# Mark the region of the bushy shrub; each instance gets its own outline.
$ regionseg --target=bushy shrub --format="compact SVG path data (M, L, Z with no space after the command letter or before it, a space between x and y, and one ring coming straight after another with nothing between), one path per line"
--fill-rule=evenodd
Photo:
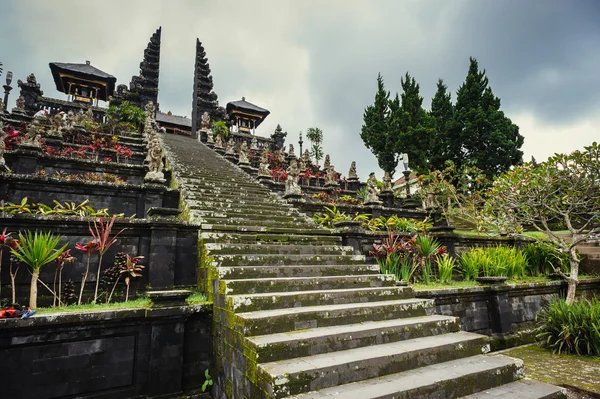
M555 267L566 273L569 268L569 254L559 251L556 246L549 242L538 242L536 243L530 243L523 248L523 252L527 258L527 271L533 276L547 275L555 272Z
M538 326L535 331L538 340L541 346L551 349L555 353L575 353L579 355L587 355L596 356L600 355L600 300L594 298L590 300L584 299L576 301L569 305L564 299L554 299L537 314Z
M525 254L512 247L498 246L497 247L475 248L462 255L460 261L460 268L464 279L469 280L481 275L486 277L497 276L502 276L512 278L521 278L525 276L527 261Z

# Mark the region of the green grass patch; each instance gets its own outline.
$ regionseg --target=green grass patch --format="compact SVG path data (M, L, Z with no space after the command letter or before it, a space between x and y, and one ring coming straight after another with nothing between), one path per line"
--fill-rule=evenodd
M207 296L204 294L200 292L196 291L186 299L186 302L190 305L194 305L205 304L210 303Z
M91 312L109 310L134 309L141 308L149 308L153 302L148 298L144 297L126 302L121 302L105 304L106 303L98 304L88 304L74 305L55 307L42 307L37 309L37 315L60 313Z
M453 281L447 284L442 284L438 282L432 282L428 284L419 283L410 285L416 290L446 289L465 288L483 286L485 286L474 281ZM545 283L543 282L555 281L545 277L525 277L523 278L519 278L511 279L507 280L506 284Z

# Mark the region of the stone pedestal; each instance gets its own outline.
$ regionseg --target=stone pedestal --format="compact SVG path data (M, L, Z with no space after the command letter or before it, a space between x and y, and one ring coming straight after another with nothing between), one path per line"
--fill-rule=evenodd
M19 174L33 174L40 168L39 162L39 158L42 153L41 147L33 146L34 145L20 144L16 152L18 161L15 163L14 173Z
M216 147L215 145L214 150L215 152L221 155L224 155L225 153L225 149L221 147Z
M271 176L260 175L256 177L259 183L268 187L269 187L273 180Z
M234 154L225 154L224 157L229 161L235 164L237 164L237 156Z
M382 202L384 207L393 207L394 203L394 195L392 191L384 191L379 194L379 198Z
M152 300L152 308L163 308L183 306L187 306L186 299L193 293L189 290L168 290L164 291L149 291L145 294Z
M360 189L360 182L358 178L351 178L347 179L347 189L352 191L356 191Z
M421 207L422 203L419 201L415 200L410 197L406 198L402 201L402 207L408 209L416 209L420 207Z
M166 179L164 178L164 174L161 172L156 172L150 171L145 175L144 180L145 182L155 184L164 184L166 183Z
M256 176L258 172L258 170L257 169L252 167L249 163L241 163L243 164L238 164L238 165L243 171L252 176Z

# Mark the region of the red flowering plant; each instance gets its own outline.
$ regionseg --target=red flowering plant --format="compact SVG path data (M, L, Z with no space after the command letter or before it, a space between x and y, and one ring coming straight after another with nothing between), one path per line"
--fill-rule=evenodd
M88 148L87 147L83 147L76 151L76 154L77 158L82 159L87 159L87 152Z
M96 303L98 298L98 290L100 278L100 274L103 257L110 247L115 243L117 238L126 229L122 229L113 236L111 238L111 233L115 220L115 216L113 216L108 222L104 223L102 217L100 217L99 221L94 220L94 228L89 227L90 232L97 244L98 250L100 255L98 268L96 278L96 284L93 304Z
M279 174L279 180L283 182L287 181L288 175L286 170L282 170Z
M62 278L62 274L63 270L65 264L70 263L75 263L75 258L71 254L71 248L62 252L55 260L55 269L53 289L54 289L54 294L53 306L61 305ZM58 278L58 289L57 286L57 276Z
M4 138L5 146L7 150L11 150L13 146L20 143L22 134L11 125L7 125L4 131L6 133L6 137Z
M311 172L310 168L306 168L304 171L299 174L300 182L301 185L308 185L311 176Z
M64 147L62 151L62 155L69 158L72 158L72 156L76 151L76 149L72 147Z
M76 249L81 251L85 253L87 257L87 261L86 270L84 274L83 272L78 304L81 304L82 297L85 284L89 271L90 261L91 255L99 250L98 241L94 239L95 240L91 240L84 244L76 243Z
M6 227L0 235L0 277L1 279L2 264L2 259L3 251L4 247L8 245L11 240L10 233L7 233ZM1 289L1 280L0 281L0 291Z
M110 156L108 156L104 158L104 161L107 162L112 162L112 157Z
M132 157L133 155L132 150L129 148L123 145L117 144L115 147L117 163L120 162L120 157L123 157L124 159L128 159Z

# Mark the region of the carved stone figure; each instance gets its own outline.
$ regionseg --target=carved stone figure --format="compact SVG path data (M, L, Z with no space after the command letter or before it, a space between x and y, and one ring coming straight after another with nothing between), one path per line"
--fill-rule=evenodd
M290 144L289 147L288 156L291 157L295 157L294 148L293 144Z
M201 129L205 130L209 130L211 128L210 123L210 116L207 111L202 114L201 121Z
M82 108L75 116L74 119L75 124L81 126L85 120L85 114Z
M358 177L356 169L356 161L352 161L348 174L348 180L358 180Z
M224 154L229 155L235 155L235 143L232 137L230 139L227 144L226 153Z
M209 144L213 144L213 146L215 142L213 134L212 133L207 135L207 143Z
M336 173L333 165L330 164L328 167L327 172L325 183L325 187L330 187L339 186L339 185L336 178Z
M164 183L165 181L163 170L164 165L162 159L162 152L160 147L160 143L158 137L156 137L150 142L150 146L148 151L149 165L149 172L146 174L145 179L147 181L152 181L157 182Z
M85 120L89 121L90 122L94 122L95 120L93 114L92 108L90 107L86 110L85 115Z
M5 113L4 108L4 103L2 99L0 97L0 115L4 114Z
M289 166L287 170L287 181L286 179L284 198L297 197L301 196L301 189L298 183L298 177L300 172L297 163L295 159L292 159Z
M240 147L238 160L238 164L243 165L249 165L248 152L248 148L247 143L244 139Z
M215 142L215 148L219 149L223 149L224 147L223 141L220 134L219 133L216 137Z
M258 146L257 140L256 136L253 136L251 141L250 148L252 150L257 151L259 149Z
M326 154L325 157L323 167L325 171L328 171L330 167L331 163L330 159L330 155L328 154Z
M285 165L285 157L283 149L276 152L276 154L277 160L280 164Z
M371 173L368 178L366 188L365 205L370 205L381 204L378 197L379 191L377 187L377 183L376 178L374 173Z
M145 109L147 119L154 120L155 118L155 107L153 102L151 101L150 101L146 104Z
M23 143L23 145L34 147L41 148L41 142L40 142L42 131L39 125L39 119L33 119L32 123L28 126L26 134Z
M302 160L306 167L307 167L311 164L310 155L309 151L307 150L306 149L302 155Z
M260 160L258 175L260 177L266 177L271 178L268 159L268 148L265 146L263 149Z
M18 97L16 101L16 105L12 110L13 113L25 113L25 99L22 95Z
M0 120L0 171L2 171L6 169L4 156L5 149L6 151L5 139L8 135L4 132L4 124L2 120Z
M58 113L52 117L51 120L51 127L47 132L49 136L56 137L62 137L62 135L65 123L63 119L62 113Z
M387 172L385 172L383 179L382 190L380 191L385 192L391 192L392 190L392 180L391 175Z

